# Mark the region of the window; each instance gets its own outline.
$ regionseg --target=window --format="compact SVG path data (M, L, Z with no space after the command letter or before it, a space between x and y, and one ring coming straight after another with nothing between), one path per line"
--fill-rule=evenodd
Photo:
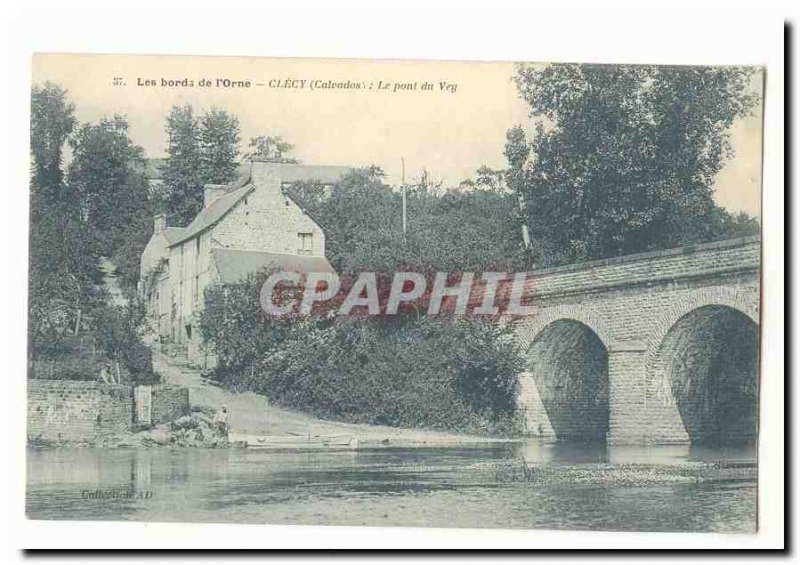
M313 233L298 233L299 240L298 249L298 254L303 255L311 255L313 248Z

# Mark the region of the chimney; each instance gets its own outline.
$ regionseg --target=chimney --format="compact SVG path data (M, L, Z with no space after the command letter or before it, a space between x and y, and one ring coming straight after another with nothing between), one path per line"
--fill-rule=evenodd
M167 219L165 214L157 214L154 218L154 233L159 233L165 230L167 226Z
M256 161L251 163L250 181L257 187L263 189L267 189L277 194L281 194L282 179L281 178L281 168L286 166L282 164L267 162L260 162Z
M214 184L206 184L204 187L204 207L208 207L211 202L223 195L226 191L228 185Z

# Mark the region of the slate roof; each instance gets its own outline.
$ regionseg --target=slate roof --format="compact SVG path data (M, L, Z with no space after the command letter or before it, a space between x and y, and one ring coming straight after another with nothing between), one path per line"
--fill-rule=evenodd
M240 166L240 175L238 179L225 187L226 193L212 201L209 205L202 209L189 225L184 228L182 234L176 235L176 239L168 244L171 246L191 238L215 224L242 199L254 190L255 186L251 183L251 163ZM341 177L352 169L344 166L311 166L295 164L282 164L273 163L269 165L279 170L282 184L306 180L316 180L326 184L331 184L338 181Z
M171 246L191 238L215 224L242 199L254 189L254 185L250 181L249 175L228 186L226 193L212 201L208 206L204 207L192 221L189 225L185 227L180 235L174 242L170 243Z
M293 255L276 253L216 248L211 250L212 262L216 266L219 277L219 282L226 284L238 282L246 276L257 272L267 267L274 267L282 270L302 273L319 272L334 272L332 267L326 257Z
M167 159L162 157L163 158L145 158L143 171L147 180L163 180L163 168L166 163ZM240 175L249 170L249 163L240 163L237 170Z
M301 181L318 181L324 184L332 184L337 182L346 174L353 170L351 167L343 166L322 166L295 164L278 163L270 164L276 167L280 171L280 175L282 184L291 183Z
M185 228L177 227L168 227L162 232L167 242L168 246L171 246L181 240L183 235L185 231Z

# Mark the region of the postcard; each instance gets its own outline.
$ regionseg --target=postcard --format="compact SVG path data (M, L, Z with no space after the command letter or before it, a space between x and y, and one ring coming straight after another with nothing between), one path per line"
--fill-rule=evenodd
M38 53L32 58L28 323L26 518L30 520L169 522L675 532L757 532L759 416L763 67L164 56Z

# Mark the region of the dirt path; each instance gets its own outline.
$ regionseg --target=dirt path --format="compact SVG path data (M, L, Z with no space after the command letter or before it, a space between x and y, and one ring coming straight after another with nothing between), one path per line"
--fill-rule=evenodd
M347 423L322 420L306 414L292 411L269 404L267 397L252 392L236 393L222 388L202 377L199 372L166 355L156 352L154 356L154 368L168 383L188 387L191 405L215 411L224 404L228 407L230 429L237 433L283 436L296 434L318 436L352 435L362 444L417 445L437 445L502 442L506 440L442 432Z

